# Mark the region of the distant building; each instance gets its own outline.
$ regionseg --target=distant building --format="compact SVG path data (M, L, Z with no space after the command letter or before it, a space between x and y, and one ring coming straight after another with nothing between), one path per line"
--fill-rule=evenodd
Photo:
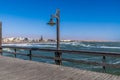
M41 42L43 40L43 36L41 36Z
M44 40L43 37L42 35L39 41L43 41Z
M15 38L13 37L9 38L4 38L3 41L4 43L15 42L28 42L30 40L28 38L18 37Z

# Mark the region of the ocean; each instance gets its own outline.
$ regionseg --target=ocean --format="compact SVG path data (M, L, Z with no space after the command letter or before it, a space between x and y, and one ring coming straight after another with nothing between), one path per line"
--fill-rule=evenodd
M120 42L61 42L60 47L61 49L66 50L81 50L103 52L115 52L120 53ZM25 47L29 47L49 49L56 49L56 43L48 42L46 43L32 43L16 44L1 44L4 46L14 46ZM102 56L85 55L81 54L83 55L71 54L64 54L63 52L62 57L65 58L79 60L94 61L98 62L102 62ZM76 68L88 70L100 72L103 72L102 66L96 66L84 64L73 63L71 62L63 61L63 64L62 65L64 66ZM120 57L106 57L106 62L112 64L120 64ZM113 68L106 67L106 73L115 74L120 75L120 70L118 67L117 69ZM41 58L37 58L33 57L32 60L35 61L42 62L46 63L55 64L54 61L54 60L45 59ZM50 52L34 51L32 51L32 54L42 55L49 56L54 56L54 53ZM29 60L29 57L20 55L17 55L17 58L23 59L25 60ZM26 50L17 50L17 52L21 52L22 53L27 54L30 52ZM14 57L14 55L6 53L2 54L6 56ZM8 51L12 51L10 52L14 51L12 49L5 48L2 50Z

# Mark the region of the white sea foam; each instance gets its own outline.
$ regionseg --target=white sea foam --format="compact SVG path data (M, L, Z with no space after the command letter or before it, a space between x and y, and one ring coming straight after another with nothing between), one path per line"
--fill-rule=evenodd
M120 64L120 61L118 61L113 64Z
M87 44L80 42L66 42L68 43L64 42L61 42L62 47L61 45L62 48L64 44L64 47L66 47L66 45L70 45L72 48L72 46L75 47L79 47L92 48L99 48L112 49L120 49L120 47L114 46L107 46L95 45ZM3 46L13 46L26 47L41 47L45 48L46 47L50 47L55 48L56 47L56 43L55 42L53 43L33 43L19 44L3 44Z
M100 46L100 48L104 48L115 49L120 49L120 47L116 47L108 46Z
M67 45L78 46L89 47L91 45L87 45L81 42L71 42L67 43L61 43Z
M25 47L57 47L55 45L51 44L47 44L49 43L45 44L3 44L3 46L12 46Z
M3 48L4 51L11 51L11 49L7 48Z
M97 46L93 46L89 44L85 44L81 42L77 42L75 43L71 43L72 46L76 46L83 47L92 48Z
M70 43L66 43L71 45L74 46L78 46L90 48L102 48L115 49L120 49L120 47L114 46L104 46L96 45L94 46L89 44L85 44L81 42L74 42Z

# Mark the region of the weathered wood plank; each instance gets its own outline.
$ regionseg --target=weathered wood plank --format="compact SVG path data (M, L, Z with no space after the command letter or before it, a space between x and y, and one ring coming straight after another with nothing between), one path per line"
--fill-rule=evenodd
M49 64L36 62L31 61L23 60L12 58L1 56L0 57L0 80L120 80L120 76L117 76L104 73L100 73L89 71L77 69L66 67Z

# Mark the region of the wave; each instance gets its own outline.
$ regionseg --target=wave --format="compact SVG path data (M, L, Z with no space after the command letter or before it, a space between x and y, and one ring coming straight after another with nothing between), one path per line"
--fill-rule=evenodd
M120 49L120 47L114 46L102 46L99 44L97 45L87 44L80 42L72 42L70 43L65 43L68 45L79 47L94 48L102 48L115 49ZM105 44L104 43L104 45L105 45Z
M100 48L104 48L115 49L120 49L120 47L116 47L108 46L100 46Z
M118 47L114 45L115 46L107 46L106 44L100 45L102 44L93 44L78 42L66 42L68 43L64 42L61 42L61 47L67 47L65 48L72 47L76 47L80 48L81 47L86 48L90 48L90 49L94 48L98 48L109 49L120 49L119 45ZM13 46L26 47L34 47L47 48L55 48L56 47L56 43L55 42L53 43L33 43L19 44L3 44L3 46Z
M73 42L68 44L75 47L85 47L89 48L93 48L96 47L89 44L87 44L80 42Z
M89 47L91 45L87 44L87 45L81 42L71 42L67 43L61 43L65 45L78 46Z
M120 61L118 61L113 64L120 64Z
M8 52L13 51L11 49L7 48L3 48L3 51L10 51Z
M38 44L34 43L36 44L4 44L1 46L12 46L25 47L41 47L46 48L44 47L49 47L53 48L57 46L53 44Z

